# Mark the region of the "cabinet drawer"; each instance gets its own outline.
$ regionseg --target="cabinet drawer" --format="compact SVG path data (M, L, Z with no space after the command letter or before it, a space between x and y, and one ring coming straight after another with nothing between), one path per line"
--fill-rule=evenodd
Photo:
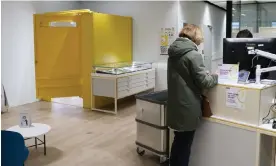
M117 82L117 87L120 88L118 87L128 86L128 81L124 81L122 82Z
M130 88L134 88L146 85L146 81L142 81L138 82L130 84L129 85Z
M132 80L129 81L129 85L134 84L141 82L145 82L146 80L146 79L144 76L143 78L139 78Z
M122 77L117 79L117 83L124 82L126 82L130 79L127 77Z
M121 90L123 91L118 91L117 96L118 99L125 97L130 95L130 91L128 90Z
M153 127L137 122L137 136L136 140L137 142L152 148L153 149L160 152L166 152L167 148L168 144L167 146L167 135L168 129L163 130L157 129Z
M117 92L124 91L125 90L129 90L129 87L127 86L119 86L121 87L117 87Z
M154 79L155 77L155 75L151 76L146 76L146 79Z
M159 126L166 126L166 112L164 105L162 105L146 101L137 99L136 102L136 119L138 119L145 122Z
M147 88L148 89L156 87L155 86L155 82L151 82L146 84Z
M154 88L155 86L155 79L148 79L146 82L147 89L148 88Z
M155 71L151 71L147 73L146 74L146 78L150 79L155 78Z
M143 74L139 74L130 76L130 80L143 79L145 79L146 75L145 73L141 73Z
M144 91L147 89L148 89L146 85L142 85L144 86L135 87L130 89L132 94L136 94Z
M153 83L151 82L155 83L155 78L150 78L152 79L148 79L147 78L146 83Z

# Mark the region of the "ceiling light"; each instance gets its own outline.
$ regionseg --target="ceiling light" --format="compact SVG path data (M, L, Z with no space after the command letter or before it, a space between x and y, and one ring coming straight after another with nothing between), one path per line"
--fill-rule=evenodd
M233 11L235 11L235 8L232 8Z
M231 15L234 16L234 14Z
M241 16L245 16L247 15L242 13Z

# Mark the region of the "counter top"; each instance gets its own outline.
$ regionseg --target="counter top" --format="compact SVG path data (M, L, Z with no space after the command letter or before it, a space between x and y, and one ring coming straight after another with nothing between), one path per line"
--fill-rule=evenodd
M235 127L244 129L252 131L256 131L256 130L258 126L257 126L243 122L230 119L229 119L222 117L214 115L208 118L203 118L203 119L214 122L226 125Z
M267 88L274 86L276 86L276 84L272 85L260 84L253 83L243 84L233 82L221 80L220 79L218 84L220 85L227 86L231 86L243 88L254 89L261 89L259 90Z
M140 74L145 73L150 71L154 71L156 69L154 68L150 69L149 69L138 71L133 72L117 75L108 74L96 73L91 73L91 76L94 77L98 77L113 78L117 78L124 77L132 75Z
M264 124L258 127L260 133L276 137L276 129L273 129L272 127L272 123L268 123L270 124Z
M213 115L212 117L208 118L203 118L206 120L222 124L235 127L244 129L252 131L257 131L262 134L270 135L271 136L276 137L276 129L273 129L271 123L267 124L263 124L259 126L257 126L249 124L242 122L229 119L228 119L221 117Z

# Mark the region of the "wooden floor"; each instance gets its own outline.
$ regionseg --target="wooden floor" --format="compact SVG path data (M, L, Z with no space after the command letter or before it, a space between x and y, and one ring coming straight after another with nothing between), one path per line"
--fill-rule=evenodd
M32 116L32 122L37 123L44 123L50 125L52 129L46 136L47 144L47 155L43 156L43 146L37 149L33 148L30 148L30 155L25 165L28 166L107 166L155 166L159 165L159 158L149 153L142 157L138 156L136 152L135 140L136 136L135 109L135 103L132 103L120 110L118 116L86 110L84 110L80 107L56 103L40 102L33 103L10 109L9 112L2 114L1 121L2 125L2 129L6 129L14 125L18 124L19 114L20 110L27 110L31 112ZM34 143L34 141L30 142L26 144Z

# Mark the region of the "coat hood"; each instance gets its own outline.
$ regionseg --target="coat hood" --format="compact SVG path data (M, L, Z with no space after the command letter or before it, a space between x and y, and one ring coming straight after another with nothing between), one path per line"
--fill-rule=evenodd
M177 38L171 45L168 50L168 53L169 57L177 57L185 55L186 53L191 51L193 50L198 51L197 45L193 42L187 38Z

